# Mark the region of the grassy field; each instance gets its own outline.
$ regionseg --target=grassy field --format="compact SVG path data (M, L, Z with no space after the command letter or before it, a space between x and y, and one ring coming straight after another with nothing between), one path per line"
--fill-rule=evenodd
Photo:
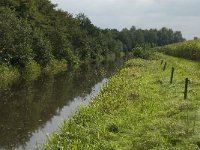
M151 149L160 150L191 150L200 149L200 111L199 107L200 101L200 65L199 63L160 54L156 54L154 60L133 59L128 61L124 66L116 75L111 78L109 83L104 88L100 94L93 100L89 106L81 108L70 120L63 123L58 131L51 136L43 148L44 149L56 149L93 150L147 150ZM184 81L188 76L189 80L188 99L184 100ZM172 84L169 83L171 71L171 67L175 68L174 80ZM165 71L163 71L163 65L161 65L161 59L168 63Z
M193 40L189 41L173 44L162 47L161 50L162 51L169 55L180 57L193 60L197 60L200 61L200 40Z

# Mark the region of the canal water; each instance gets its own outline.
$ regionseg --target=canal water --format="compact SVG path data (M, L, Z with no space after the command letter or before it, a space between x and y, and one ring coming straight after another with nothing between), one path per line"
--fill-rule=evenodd
M59 126L63 121L64 119L68 119L78 108L81 105L87 105L93 97L97 95L101 89L103 85L107 83L110 76L114 74L122 65L124 61L123 59L117 59L119 60L99 63L97 64L84 65L79 68L80 69L72 70L50 77L46 77L42 76L37 80L33 82L28 82L20 81L12 86L6 89L0 91L0 150L30 150L35 149L45 143L47 137L57 130Z

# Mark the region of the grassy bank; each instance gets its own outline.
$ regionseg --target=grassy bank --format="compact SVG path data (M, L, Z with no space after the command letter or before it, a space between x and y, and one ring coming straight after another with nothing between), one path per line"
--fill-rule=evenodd
M200 65L197 63L185 60L158 54L156 60L151 60L133 59L127 62L122 70L112 77L108 85L103 90L98 97L94 99L88 107L81 108L69 121L65 121L57 132L52 135L44 147L44 149L97 149L107 149L133 149L138 150L161 149L181 149L179 150L186 149L190 150L195 149L199 149L200 145L200 129L199 122L200 113L199 108L200 88L199 83L200 85ZM184 80L187 76L190 80L188 98L185 101L183 97L184 85ZM173 84L169 84L170 75L172 66L175 67L175 75ZM167 68L164 72L160 60L163 60L167 62Z
M162 47L161 50L162 51L169 55L180 57L193 60L197 60L200 61L200 40L193 40L189 41L173 44Z

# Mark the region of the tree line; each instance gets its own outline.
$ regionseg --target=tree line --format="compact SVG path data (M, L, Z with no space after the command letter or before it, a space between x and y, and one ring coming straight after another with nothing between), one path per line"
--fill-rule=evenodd
M76 65L84 62L97 61L102 59L111 54L119 55L122 53L131 52L133 48L147 44L154 46L159 46L184 41L181 32L172 30L165 27L159 30L155 29L144 30L142 29L137 29L133 26L129 29L125 28L120 31L116 29L102 29L94 25L87 16L81 13L75 16L63 10L57 9L57 5L53 4L48 0L1 0L0 5L0 65L5 64L21 69L25 68L31 61L43 68L47 67L50 64L61 61L66 63L69 65Z

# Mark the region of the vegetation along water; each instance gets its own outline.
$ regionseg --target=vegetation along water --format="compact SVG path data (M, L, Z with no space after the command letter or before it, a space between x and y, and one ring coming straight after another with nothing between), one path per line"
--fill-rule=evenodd
M69 121L65 121L57 132L52 135L44 147L44 149L107 149L122 149L145 150L153 149L186 150L195 150L200 148L200 109L199 104L200 92L200 63L169 56L157 53L148 60L140 59L132 59L125 63L124 67L116 75L112 77L110 81L96 98L92 101L88 107L82 107ZM184 99L185 78L189 78L188 98ZM172 67L176 68L172 84L170 84L171 70ZM163 69L164 63L161 66L161 62L168 62L165 71Z
M94 25L88 17L82 13L75 15L59 9L50 0L0 0L0 149L48 149L99 150L119 150L123 149L144 150L195 150L200 149L200 65L200 39L188 41L182 37L182 33L165 27L158 29L141 29L134 26L120 30L114 29L102 29ZM122 69L118 70L125 61ZM130 55L131 59L127 60Z
M92 23L87 16L83 14L79 14L75 17L69 13L56 8L56 5L51 3L49 0L0 0L0 71L2 72L0 75L0 86L4 87L12 83L21 76L26 79L33 80L37 78L41 73L49 75L58 73L66 70L70 66L74 67L86 62L96 61L100 61L114 55L119 56L129 52L135 47L147 43L151 46L159 45L158 46L179 42L184 40L180 31L173 31L167 28L163 28L159 30L155 29L144 30L142 29L136 29L134 26L129 29L125 28L123 30L119 31L115 29L101 29L92 24Z
M119 59L114 61L104 61L100 63L83 65L78 69L73 70L69 70L65 72L50 77L42 76L33 82L26 82L22 80L15 84L10 87L0 91L0 138L0 149L8 149L23 150L35 149L39 145L44 144L46 140L46 136L56 130L63 120L69 118L74 111L81 105L85 105L99 92L101 88L108 80L108 78L120 68L124 61L123 59Z

